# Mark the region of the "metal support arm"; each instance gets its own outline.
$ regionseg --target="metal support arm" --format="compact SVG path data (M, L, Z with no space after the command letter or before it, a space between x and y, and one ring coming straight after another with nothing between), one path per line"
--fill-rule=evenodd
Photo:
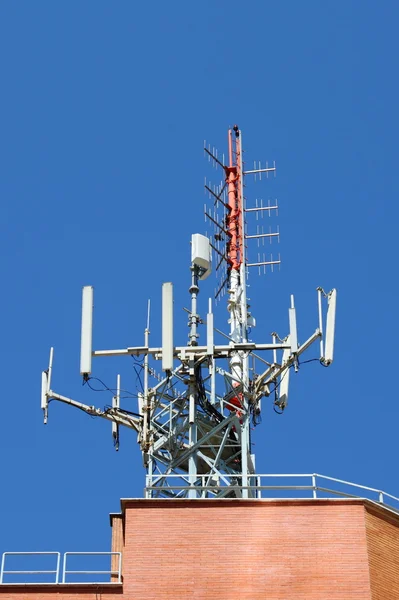
M315 333L310 336L306 342L300 346L295 354L291 354L287 361L280 365L273 365L257 378L255 385L255 398L262 396L269 383L273 382L279 376L288 368L290 368L301 354L309 348L311 344L315 342L321 335L320 329L316 329Z
M142 417L137 417L126 412L119 408L110 408L104 411L94 406L90 406L56 393L49 389L48 396L48 401L56 400L75 407L85 412L91 416L101 417L118 424L134 429L138 432L141 430Z

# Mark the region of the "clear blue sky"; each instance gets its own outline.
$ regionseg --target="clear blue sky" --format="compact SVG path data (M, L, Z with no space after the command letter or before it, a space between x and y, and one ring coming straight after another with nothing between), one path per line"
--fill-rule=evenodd
M1 448L2 472L0 550L109 550L108 512L119 510L119 497L142 496L144 473L134 433L123 431L119 454L113 451L110 425L53 402L46 428L40 410L40 373L47 367L49 346L55 346L53 387L57 392L102 406L110 399L82 389L79 371L81 285L95 285L95 347L115 347L142 344L147 297L153 300L153 343L158 342L161 281L174 281L179 340L186 340L186 315L178 308L188 304L190 233L203 230L203 176L210 173L201 148L204 137L223 150L228 125L240 124L248 159L277 160L278 177L256 189L258 197L278 197L281 210L277 220L281 233L282 271L251 281L251 295L258 326L255 339L265 342L270 331L286 332L289 293L296 295L301 340L317 327L315 287L338 288L336 362L329 371L311 363L292 379L290 405L282 418L273 413L271 402L264 402L263 424L255 436L258 472L319 472L399 493L397 462L398 400L393 378L399 332L397 315L398 127L398 4L393 1L237 1L172 2L3 0L0 5L1 134L0 138L2 374ZM119 361L96 361L94 372L112 386ZM134 372L124 363L124 385L134 387ZM201 295L202 311L213 285L205 283ZM219 310L219 327L227 314Z

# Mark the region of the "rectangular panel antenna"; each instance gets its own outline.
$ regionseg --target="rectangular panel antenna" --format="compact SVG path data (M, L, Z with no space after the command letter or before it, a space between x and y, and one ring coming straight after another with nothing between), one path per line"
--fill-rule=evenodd
M49 394L51 387L51 380L52 370L53 356L54 350L52 346L50 350L49 365L48 370L42 372L41 397L41 407L44 412L44 423L47 424L47 417L49 398Z
M165 282L162 287L162 371L173 371L173 353L174 349L173 342L173 284L170 282Z
M214 350L214 316L212 310L212 302L209 298L209 307L207 317L207 353L209 356L213 356Z
M115 394L112 398L112 408L116 409L120 409L120 374L117 374L117 380ZM114 441L115 447L118 451L119 445L119 425L114 420L112 423L112 434Z
M337 292L334 288L328 295L328 305L326 325L325 344L325 348L324 363L329 366L333 361L334 346L335 326L336 300L336 296Z
M280 385L278 406L279 406L281 410L284 410L287 405L288 401L288 395L290 372L290 367L287 367L287 369L281 373L280 380ZM282 365L288 361L290 354L290 349L284 349L282 359ZM290 342L290 336L288 336L288 342Z
M210 243L209 239L205 236L200 234L193 234L191 238L191 260L193 265L197 266L200 270L200 279L203 280L207 278L211 272L211 257L212 259Z
M46 411L48 404L48 399L47 395L48 389L48 380L47 373L46 371L42 371L41 388L41 408Z
M84 286L82 292L82 313L81 336L81 349L80 372L82 376L86 376L91 373L92 359L92 339L93 317L93 286Z
M291 353L296 353L298 349L297 327L296 318L296 310L294 304L294 297L295 296L291 295L291 308L289 308L289 319L290 335Z

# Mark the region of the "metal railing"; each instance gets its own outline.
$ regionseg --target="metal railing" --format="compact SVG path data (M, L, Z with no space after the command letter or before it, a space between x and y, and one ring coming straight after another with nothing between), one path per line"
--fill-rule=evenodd
M251 498L306 498L321 499L331 497L359 498L371 500L389 508L399 513L399 498L378 489L315 473L311 474L264 474L244 475L223 473L219 475L197 475L194 485L190 485L188 476L176 474L146 476L146 493L155 498L158 491L164 496L168 491L176 497L183 498L187 496L189 491L195 489L198 498L231 496L231 492L237 492L239 496L241 490L249 490ZM286 496L287 492L295 492L295 495ZM273 484L272 479L280 481ZM301 479L301 484L297 481Z
M66 580L68 575L73 575L71 574L80 575L102 575L117 576L117 581L112 583L121 583L121 552L93 552L89 553L85 552L65 552L63 562L62 583L75 583ZM118 570L112 570L112 568L109 570L67 570L67 556L79 556L84 555L97 556L101 555L103 556L107 555L112 557L113 556L118 556ZM87 583L97 583L97 581L91 582L84 582Z
M61 554L58 552L4 552L2 556L1 566L0 571L0 584L4 583L4 574L23 575L50 575L50 574L55 576L55 580L50 582L45 582L51 584L58 583L59 579L59 575L61 558ZM5 564L7 556L19 556L55 556L57 557L55 570L5 570Z
M69 585L96 584L105 585L122 583L122 552L65 552L61 563L61 553L57 552L4 552L2 556L0 571L0 585L16 585L20 584L39 585L54 585L65 584ZM118 565L116 570L111 568L104 570L67 569L67 560L68 556L108 556L112 559L113 556L118 557ZM28 556L32 557L47 556L57 556L56 567L54 570L42 569L25 569L21 570L6 568L6 559L10 556ZM41 581L29 581L25 580L13 581L4 581L4 575L15 576L27 575L42 576ZM82 578L88 575L109 575L110 581L97 580L87 580ZM67 578L72 575L78 576L82 579L78 581L71 581ZM50 581L44 581L46 575L53 575Z

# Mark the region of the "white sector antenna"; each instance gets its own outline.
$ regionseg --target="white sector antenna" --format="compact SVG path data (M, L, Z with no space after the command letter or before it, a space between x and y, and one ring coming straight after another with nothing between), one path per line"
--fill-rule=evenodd
M51 383L52 367L54 350L51 346L50 353L49 362L49 366L47 370L42 372L41 393L41 407L44 412L44 423L47 424L47 417L49 398L49 394L51 387Z
M92 357L92 340L93 318L93 286L84 286L82 292L82 312L81 335L81 349L80 372L83 377L91 373Z
M291 295L291 306L289 309L289 319L290 335L290 339L291 351L293 354L297 352L298 348L297 324L296 319L296 310L294 304L294 297L295 296Z
M288 366L282 373L280 377L280 382L279 399L278 406L283 410L285 409L288 403L289 377L290 379L290 367ZM287 363L290 356L290 349L285 349L283 353L282 360L283 365ZM288 336L287 342L291 343L290 342L290 336Z
M326 324L325 342L324 357L324 361L326 365L330 365L333 361L334 346L335 328L336 300L337 293L335 288L328 295L328 304Z
M173 367L173 284L170 282L165 282L162 287L162 371L172 371Z

